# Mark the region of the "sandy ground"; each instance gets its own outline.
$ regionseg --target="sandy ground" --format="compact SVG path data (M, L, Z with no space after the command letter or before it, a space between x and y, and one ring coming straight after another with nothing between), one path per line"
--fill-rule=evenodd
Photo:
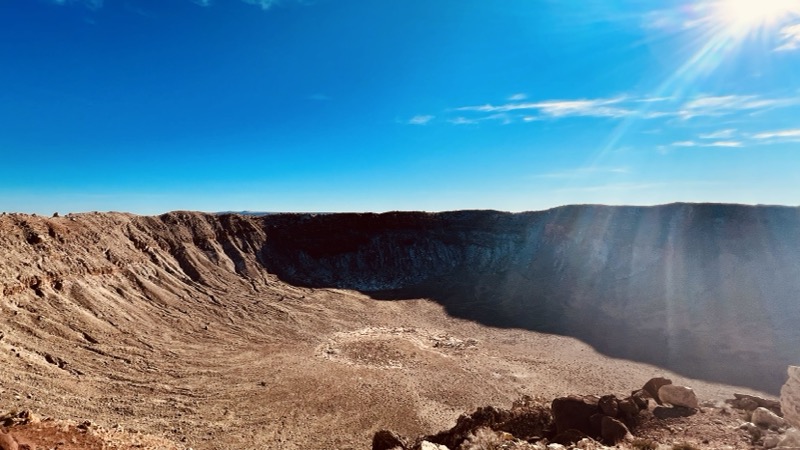
M449 317L438 304L427 300L378 301L356 292L328 289L313 290L291 286L266 273L244 277L224 261L205 265L207 282L190 281L162 246L112 240L131 219L122 215L69 223L68 219L25 219L28 228L40 228L45 242L26 242L13 236L20 219L0 221L0 249L7 256L0 272L6 287L0 302L0 411L29 409L39 414L108 430L125 430L128 436L150 436L167 449L164 438L179 448L210 449L368 449L374 432L387 427L410 437L449 428L460 414L488 404L507 406L522 395L549 399L563 394L628 394L653 376L664 376L693 387L703 401L719 401L750 390L686 379L653 366L608 358L576 339L513 329L496 329ZM40 282L19 282L27 273L41 273ZM47 225L65 228L49 238ZM83 448L118 448L105 444L86 444ZM202 260L200 252L189 249L189 259ZM67 236L61 244L55 243L59 235Z

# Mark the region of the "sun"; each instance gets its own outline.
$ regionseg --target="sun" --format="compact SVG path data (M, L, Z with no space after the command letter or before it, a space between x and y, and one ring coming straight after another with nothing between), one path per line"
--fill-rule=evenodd
M715 17L722 25L734 33L745 34L760 30L776 27L790 16L800 14L800 0L720 0L715 3Z

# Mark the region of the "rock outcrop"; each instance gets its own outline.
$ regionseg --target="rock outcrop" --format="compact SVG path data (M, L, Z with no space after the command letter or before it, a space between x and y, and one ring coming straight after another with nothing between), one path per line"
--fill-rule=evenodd
M655 400L657 404L661 405L663 404L659 396L658 392L661 387L667 385L672 384L672 380L661 377L656 377L651 379L643 386L642 390Z
M788 369L788 379L782 388L780 400L783 416L793 427L800 428L800 367L791 365Z
M734 393L734 399L725 400L726 402L735 408L750 412L759 407L762 407L768 409L774 413L782 416L782 414L780 401L768 399L762 397L739 393Z
M311 287L353 288L383 298L431 298L445 306L450 314L491 325L517 327L574 336L609 355L658 365L691 377L746 386L772 393L779 392L787 365L800 360L800 310L795 306L800 290L800 208L786 208L676 204L650 208L632 207L570 206L539 212L510 214L493 211L465 211L437 214L411 213L273 216L263 219L270 233L263 252L268 269L288 281ZM767 340L762 330L771 330Z
M699 409L699 404L696 395L692 389L688 387L669 384L661 387L658 392L658 396L662 402L675 406L695 409Z

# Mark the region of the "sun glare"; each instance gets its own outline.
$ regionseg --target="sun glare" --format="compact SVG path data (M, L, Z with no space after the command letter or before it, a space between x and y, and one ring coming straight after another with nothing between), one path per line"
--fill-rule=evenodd
M800 0L722 0L716 3L716 12L717 18L724 26L737 33L748 33L759 29L770 28L779 24L790 15L800 14Z

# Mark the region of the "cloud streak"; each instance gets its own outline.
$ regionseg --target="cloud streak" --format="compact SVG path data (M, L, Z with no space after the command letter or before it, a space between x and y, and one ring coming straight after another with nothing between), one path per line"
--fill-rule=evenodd
M672 143L671 146L676 147L682 147L686 148L691 147L707 147L730 148L739 148L744 146L744 143L740 141L729 140L723 141L701 142L689 140L687 141L680 141Z
M549 100L534 102L512 102L499 105L488 104L477 106L468 106L456 108L456 110L489 113L505 113L521 111L534 111L544 116L555 118L572 117L605 117L616 118L628 116L634 111L617 106L625 99L621 98L613 98L611 99L589 99L567 100Z
M427 124L435 118L435 116L431 115L417 115L409 119L407 123L411 125L425 125Z
M784 108L800 104L800 96L777 98L770 98L758 95L700 95L681 102L671 97L632 96L626 95L610 98L580 99L547 99L535 101L510 101L519 96L515 94L506 103L463 106L451 109L460 113L458 118L448 120L455 124L467 124L498 117L497 114L507 114L503 118L505 123L522 121L527 122L545 119L563 119L581 117L613 119L635 119L650 120L674 118L688 120L699 118L719 117L740 114L757 114L780 108ZM729 139L735 135L736 130L730 129L702 135L701 139ZM657 104L658 110L654 111L649 108Z
M796 129L790 129L771 131L763 132L752 135L753 139L762 144L772 144L791 143L800 142L800 128Z
M775 48L775 51L781 52L786 51L792 51L800 49L800 23L787 26L781 29L781 42L779 46Z

